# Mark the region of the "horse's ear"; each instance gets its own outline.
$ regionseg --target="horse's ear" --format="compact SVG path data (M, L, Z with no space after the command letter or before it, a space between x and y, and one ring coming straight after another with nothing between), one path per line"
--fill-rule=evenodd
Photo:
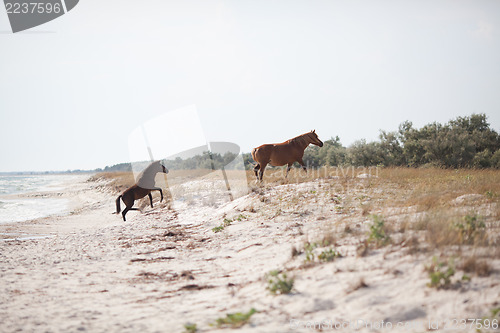
M314 133L315 133L315 129L311 132Z

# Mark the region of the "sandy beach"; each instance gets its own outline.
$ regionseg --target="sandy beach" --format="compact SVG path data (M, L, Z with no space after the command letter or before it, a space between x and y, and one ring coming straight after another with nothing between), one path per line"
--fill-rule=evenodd
M398 226L422 222L422 212L414 207L387 207L376 203L391 191L374 187L369 178L352 178L350 191L339 191L339 179L318 180L296 184L257 187L249 194L219 206L203 205L193 202L171 208L155 194L154 208L145 207L142 212L129 212L126 222L113 213L115 196L102 180L89 181L85 178L65 190L49 194L69 198L72 203L70 215L0 225L0 233L39 236L43 238L0 240L0 332L139 332L182 332L188 323L196 324L198 332L217 331L216 320L230 313L246 313L253 308L258 311L241 327L228 327L226 331L251 332L333 331L386 332L415 332L451 328L463 319L488 317L491 310L500 306L500 259L488 257L489 274L481 276L456 269L450 288L430 288L427 267L432 264L432 257L445 255L437 250L427 249L422 240L419 244ZM371 214L380 214L392 226L391 243L384 246L367 246L367 236L373 219L362 210L367 204L371 205ZM463 197L454 200L465 210L472 208L486 218L487 226L498 234L499 222L495 216L496 204L481 197L474 199ZM290 294L274 295L270 292L267 274L274 269L284 272L295 281ZM472 255L481 256L480 249L461 246L463 257ZM468 322L466 327L456 327L456 331L475 332L477 328ZM320 255L332 250L337 254L327 261ZM457 267L463 258L456 257Z

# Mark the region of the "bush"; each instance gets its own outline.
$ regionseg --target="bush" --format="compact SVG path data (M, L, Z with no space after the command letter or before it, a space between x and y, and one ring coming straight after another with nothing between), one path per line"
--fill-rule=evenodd
M455 227L458 231L460 236L460 240L465 243L469 244L473 244L475 239L479 236L483 236L485 229L485 224L480 216L476 215L466 215L462 221L455 223Z
M323 147L311 146L305 150L303 159L307 167L314 168L325 166L340 166L344 165L363 166L411 166L415 167L430 166L452 168L486 168L491 167L500 168L500 136L495 130L491 129L485 114L472 114L471 116L459 117L444 124L435 122L424 126L420 129L414 128L412 122L406 121L400 124L398 130L393 132L381 131L378 142L367 142L363 139L357 141L348 147L342 145L338 136L325 141ZM223 154L205 152L183 159L179 158L163 161L168 169L219 169L224 166L228 169L250 169L254 163L250 153L243 153L243 166L239 161L232 163L236 155L230 152ZM130 163L123 163L104 168L104 171L128 171L132 169Z
M322 261L329 262L333 261L336 257L341 257L341 254L333 249L331 248L328 249L323 251L318 255L318 259Z
M450 260L448 264L442 262L438 262L437 258L433 256L433 261L431 265L426 268L429 274L430 281L427 285L430 287L440 289L446 289L450 288L451 284L451 278L455 273L455 269L452 261Z
M500 149L493 154L492 155L490 161L490 165L495 168L500 169Z
M402 122L397 132L389 132L381 131L379 141L367 142L363 139L357 141L347 148L342 146L338 137L334 139L326 140L323 148L313 147L308 148L304 155L304 160L311 168L325 165L336 166L347 164L358 166L428 166L452 168L466 167L471 168L486 168L491 167L500 168L500 135L490 127L485 114L474 114L467 117L459 117L444 124L435 122L416 129L410 121Z
M370 233L368 238L368 242L374 242L376 245L378 247L386 245L390 242L390 237L387 235L385 227L385 222L380 216L376 215L372 215L373 222L371 226L370 227Z
M197 324L189 323L185 324L184 325L184 333L194 333L198 332Z
M266 275L268 281L268 285L267 289L273 294L287 294L291 292L293 288L294 282L294 278L288 278L286 273L281 273L277 270L273 270Z
M239 312L235 313L228 313L225 317L216 319L215 324L218 328L223 328L227 327L232 328L239 328L249 322L251 316L257 312L257 310L253 308L251 308L247 313L243 313Z

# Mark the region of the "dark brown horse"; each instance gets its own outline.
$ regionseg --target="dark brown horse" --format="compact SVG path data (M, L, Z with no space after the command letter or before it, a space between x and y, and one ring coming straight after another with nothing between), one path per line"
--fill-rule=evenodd
M288 165L285 178L286 178L290 169L294 162L298 162L306 172L307 171L303 160L304 151L310 143L322 147L323 143L318 137L314 129L313 131L303 134L282 143L274 144L265 144L253 149L252 152L252 156L257 165L253 168L258 181L262 181L264 171L267 165L278 166Z
M161 172L167 174L168 170L158 160L152 163L139 175L137 183L125 191L116 200L116 214L120 213L121 210L120 205L120 199L122 199L126 206L122 213L123 219L126 222L125 214L130 210L140 210L137 208L133 208L134 201L144 197L147 195L149 196L151 207L153 206L151 191L156 190L160 192L161 197L160 202L163 200L163 194L161 188L155 186L155 177L157 173Z

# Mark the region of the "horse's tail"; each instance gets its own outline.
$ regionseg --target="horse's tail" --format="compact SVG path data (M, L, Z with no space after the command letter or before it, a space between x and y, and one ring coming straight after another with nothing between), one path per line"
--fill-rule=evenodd
M257 153L258 148L253 148L251 152L252 157L254 161L257 161L255 155L256 151Z
M120 204L120 200L122 197L122 195L120 195L116 200L116 210L115 214L121 213L119 212L121 211Z

